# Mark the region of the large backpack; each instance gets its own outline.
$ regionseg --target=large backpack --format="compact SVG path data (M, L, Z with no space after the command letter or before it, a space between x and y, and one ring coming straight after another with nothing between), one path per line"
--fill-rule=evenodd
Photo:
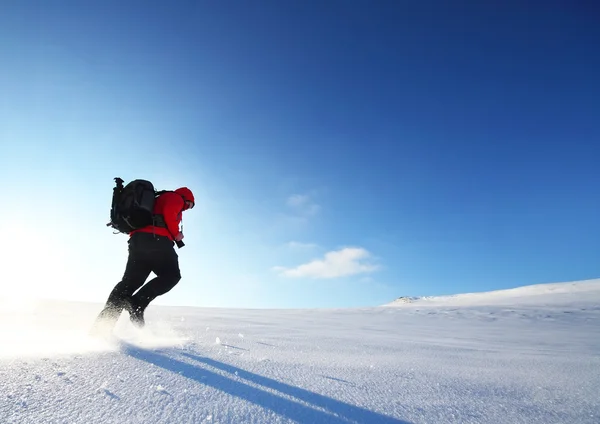
M119 177L115 178L116 185L113 190L113 196L110 214L110 221L107 225L122 233L129 233L133 231L150 225L154 225L156 217L154 216L153 211L156 197L163 192L157 192L150 181L139 179L134 180L123 187L123 180Z

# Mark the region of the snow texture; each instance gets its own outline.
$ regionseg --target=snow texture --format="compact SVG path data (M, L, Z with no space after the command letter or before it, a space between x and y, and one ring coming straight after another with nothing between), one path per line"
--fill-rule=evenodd
M600 280L542 285L495 292L428 298L410 298L378 307L354 309L271 310L166 307L152 306L147 312L147 329L135 330L124 312L112 338L105 340L88 336L89 328L102 305L60 301L19 301L11 299L0 302L0 423L13 423L306 423L600 423Z

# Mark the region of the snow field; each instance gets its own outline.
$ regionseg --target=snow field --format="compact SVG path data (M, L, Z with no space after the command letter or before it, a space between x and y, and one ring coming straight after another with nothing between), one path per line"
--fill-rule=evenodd
M273 310L153 307L147 312L148 329L135 331L124 314L116 328L116 339L102 342L86 334L101 305L66 302L41 302L23 310L4 310L0 316L0 422L7 423L348 423L600 423L600 306L600 291L596 282L582 282L571 292L567 286L537 287L534 295L479 294L474 302L423 301L400 305L355 309L307 310Z

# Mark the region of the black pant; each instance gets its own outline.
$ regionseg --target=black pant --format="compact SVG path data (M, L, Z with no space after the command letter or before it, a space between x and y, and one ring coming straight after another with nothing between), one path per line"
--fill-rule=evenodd
M119 316L124 308L130 311L136 310L143 312L155 298L168 292L180 281L181 277L178 260L178 256L174 248L174 243L166 237L147 233L136 233L129 238L129 256L124 275L121 281L114 287L107 300L103 315ZM143 285L151 272L156 273L156 278Z

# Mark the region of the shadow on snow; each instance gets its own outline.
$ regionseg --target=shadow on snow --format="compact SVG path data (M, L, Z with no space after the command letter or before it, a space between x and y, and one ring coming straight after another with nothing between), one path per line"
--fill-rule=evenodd
M235 375L250 382L275 390L309 404L309 406L218 374L200 366L196 366L158 353L121 342L121 351L130 356L178 374L231 395L255 404L297 422L324 423L338 424L345 423L408 424L408 422L400 420L303 389L293 386L208 358L182 353L188 358ZM325 409L319 410L313 407Z

